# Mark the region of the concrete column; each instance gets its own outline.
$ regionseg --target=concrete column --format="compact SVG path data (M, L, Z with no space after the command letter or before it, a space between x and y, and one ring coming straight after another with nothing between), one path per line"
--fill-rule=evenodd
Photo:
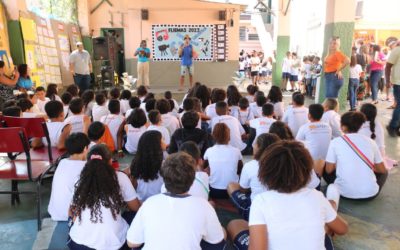
M326 21L324 33L324 45L323 54L321 60L322 66L328 51L329 41L331 37L336 36L340 37L341 45L340 50L346 55L350 58L351 54L352 41L354 28L356 4L356 0L327 0L326 13ZM348 87L349 75L349 66L343 71L344 84L340 91L338 99L340 105L340 109L342 110L346 109ZM319 96L319 102L323 102L325 98L325 88L324 73L321 77L321 82Z
M276 61L273 66L273 84L277 86L281 86L282 66L283 60L286 55L286 52L289 51L290 41L290 0L283 0L279 2L278 19L277 42L276 57Z

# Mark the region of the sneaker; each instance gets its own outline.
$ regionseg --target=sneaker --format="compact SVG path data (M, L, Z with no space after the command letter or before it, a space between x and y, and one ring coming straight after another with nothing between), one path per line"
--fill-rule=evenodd
M392 137L397 137L399 133L398 130L391 128L389 125L387 126L386 127L388 134Z

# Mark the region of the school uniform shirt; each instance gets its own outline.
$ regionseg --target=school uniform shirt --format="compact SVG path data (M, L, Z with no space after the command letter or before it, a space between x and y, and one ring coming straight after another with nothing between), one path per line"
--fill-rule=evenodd
M169 133L168 129L162 126L152 125L150 125L147 129L147 131L153 131L151 130L158 131L161 133L163 141L168 145L170 144L171 139L170 139L171 137Z
M337 185L341 196L354 199L367 198L371 197L377 194L379 190L375 174L366 164L349 146L344 140L344 139L340 137L332 140L329 147L326 159L327 162L336 164L336 179L334 183ZM380 152L375 142L371 139L361 134L352 133L347 135L349 138L370 161L375 164L383 162Z
M211 122L211 126L212 130L217 123L225 123L228 127L230 130L230 140L229 144L234 147L240 150L241 151L245 149L246 145L242 140L240 136L246 132L238 120L234 117L227 115L221 115L223 116L218 116L212 119Z
M239 183L242 188L247 189L251 189L251 195L250 197L252 201L256 195L263 192L267 190L267 187L262 184L258 178L259 164L257 160L251 160L244 165L242 170Z
M268 229L267 236L268 240L268 244L267 248L271 250L284 249L311 250L318 250L325 249L324 241L325 239L325 232L324 227L326 223L330 223L336 219L337 214L329 202L322 193L314 189L304 188L292 193L282 193L272 190L264 192L256 196L252 202L249 219L249 226L260 225L265 225Z
M133 109L129 108L126 112L125 115L126 120L130 115L132 113Z
M255 102L254 99L254 95L246 95L245 97L249 102L250 103L254 103Z
M238 115L240 108L237 106L230 106L229 109L229 115L230 115L238 119Z
M216 103L211 103L213 104L209 104L205 109L205 113L210 119L211 121L213 118L218 116L216 112Z
M68 125L63 122L47 122L46 125L48 130L50 142L52 147L57 147L60 137L65 126ZM46 147L47 145L47 141L45 137L42 138L42 142Z
M224 237L223 229L218 219L214 208L208 202L201 198L192 196L188 196L184 197L165 194L159 194L148 199L141 207L135 217L126 235L127 241L132 243L139 244L144 243L143 250L165 249L184 250L201 250L200 243L203 240L211 244L216 244L222 241Z
M255 118L262 117L262 107L258 106L256 103L252 103L251 105L250 103L250 109L253 114L253 115Z
M126 127L126 131L127 137L125 145L125 149L131 154L135 154L137 150L139 140L143 133L147 130L146 126L143 126L139 128L135 128L131 125L129 123Z
M84 126L84 115L82 114L77 115L73 114L73 115L67 117L64 121L64 123L65 125L70 124L71 126L71 132L69 133L73 134L71 133L83 132Z
M298 76L299 72L299 68L301 64L300 61L301 60L295 59L293 60L292 61L290 71L289 73L294 76Z
M291 62L292 60L286 57L283 60L282 69L282 73L291 73Z
M288 125L292 132L295 138L300 127L308 122L309 122L308 117L308 108L307 108L303 106L301 107L294 107L287 109L283 117L282 121Z
M51 216L52 220L57 221L68 221L68 212L72 201L75 188L75 184L79 179L81 172L85 165L87 161L73 160L67 158L62 160L61 160L57 167L53 178L50 199L48 207L48 211Z
M121 114L125 114L128 109L130 109L129 102L129 100L125 99L121 99L120 102L120 110Z
M337 137L342 136L341 126L340 123L340 119L341 119L339 114L333 110L329 110L325 112L324 113L321 119L321 122L324 122L329 124L332 130L332 138L336 138Z
M92 111L93 122L98 121L100 121L101 117L106 115L110 114L110 113L106 105L101 105L101 106L96 103L97 104L94 104Z
M382 155L384 155L385 150L384 133L384 129L381 123L377 120L375 120L375 133L376 137L374 140L376 143ZM370 129L370 122L366 120L358 132L358 134L361 134L366 136L371 139L371 135L372 133Z
M251 68L251 72L258 72L260 68L260 64L261 62L259 57L257 56L253 57L251 57L250 60Z
M38 114L33 112L22 112L22 117L25 118L34 118L38 116Z
M121 125L125 120L124 116L115 114L110 114L103 116L100 118L100 122L108 126L112 137L114 142L115 149L118 149L118 131Z
M90 102L89 102L86 107L84 112L86 116L87 115L88 117L92 117L92 110L95 103L94 101Z
M276 120L274 118L264 117L259 117L261 118L257 118L250 121L250 127L255 129L256 131L256 136L254 140L253 145L255 144L258 137L260 135L264 133L269 133L270 127Z
M332 130L329 124L322 122L310 122L301 126L297 134L296 139L298 141L302 141L314 160L325 159L331 139L332 135Z
M46 103L50 101L51 100L47 97L45 97L45 100L43 100L37 99L37 103L36 104L39 109L41 113L46 113L45 111L45 107Z
M165 127L168 131L170 136L180 127L180 124L178 119L170 113L166 113L168 114L162 114L161 117L161 126Z
M68 105L64 105L63 108L64 114L64 118L66 118L73 115L73 114L70 110Z
M282 102L278 102L276 103L272 103L274 107L274 116L279 120L283 118L285 110L284 109L284 103Z
M252 113L248 107L246 110L239 110L238 113L238 117L236 117L242 125L245 125L246 123L247 122L254 119L253 111Z
M91 222L90 217L91 212L89 208L84 209L81 214L81 220L77 218L70 230L69 235L74 242L91 248L104 250L113 249L120 249L126 240L126 236L129 226L126 221L122 218L121 214L117 214L115 221L109 208L102 206L100 208L102 219L102 223L99 222L95 223ZM137 195L128 176L122 172L116 171L117 177L121 190L121 194L125 203L136 199Z
M143 202L147 200L147 198L160 193L161 192L161 188L164 183L163 178L159 175L157 179L152 180L148 181L147 182L142 179L137 179L137 183L138 183L137 189L136 189L139 200Z
M204 160L208 160L210 171L210 177L209 179L211 188L226 190L229 183L234 182L238 182L238 176L237 171L238 163L242 158L241 152L236 148L230 145L225 145L217 144L212 147L207 149L204 156Z
M201 171L197 171L195 175L195 178L193 183L188 193L193 196L202 198L208 201L209 195L209 177L206 173ZM168 192L165 186L165 184L164 183L161 189L161 193L165 193Z

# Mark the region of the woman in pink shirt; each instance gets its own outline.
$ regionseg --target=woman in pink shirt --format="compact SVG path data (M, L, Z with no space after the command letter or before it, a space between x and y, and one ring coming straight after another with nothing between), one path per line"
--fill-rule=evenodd
M379 45L373 45L373 56L372 60L370 64L370 82L372 94L372 98L373 104L377 104L378 102L377 98L378 94L378 84L382 77L383 73L384 66L386 62L385 60L385 56L381 51L381 49Z

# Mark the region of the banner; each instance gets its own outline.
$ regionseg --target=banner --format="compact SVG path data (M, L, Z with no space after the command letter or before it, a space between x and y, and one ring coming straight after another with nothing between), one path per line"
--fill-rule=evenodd
M179 48L184 41L183 39L185 35L189 35L191 38L191 44L198 55L197 61L210 61L214 59L213 43L214 41L214 25L152 25L152 33L153 49L152 47L153 60L180 60L178 53Z

